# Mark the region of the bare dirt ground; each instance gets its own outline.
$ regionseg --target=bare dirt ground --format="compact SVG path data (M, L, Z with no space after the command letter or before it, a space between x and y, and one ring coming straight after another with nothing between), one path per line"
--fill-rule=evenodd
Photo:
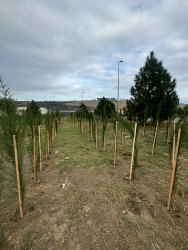
M171 174L171 170L168 157L164 158L167 151L156 153L151 160L151 154L148 148L148 143L146 139L138 157L139 168L136 173L135 180L130 184L128 178L131 155L131 141L124 141L118 152L117 165L113 167L113 147L105 152L101 151L100 144L98 150L86 137L81 135L79 130L69 122L65 122L58 133L48 160L43 162L43 171L37 175L37 184L33 183L31 173L27 177L28 188L24 203L24 218L20 220L17 200L8 198L0 202L1 212L6 222L6 229L7 243L4 249L117 249L188 249L188 187L187 182L188 172L186 166L188 166L188 156L185 152L180 158L179 165L180 179L176 193L173 197L173 202L170 212L166 211ZM107 142L107 148L111 146L110 137Z

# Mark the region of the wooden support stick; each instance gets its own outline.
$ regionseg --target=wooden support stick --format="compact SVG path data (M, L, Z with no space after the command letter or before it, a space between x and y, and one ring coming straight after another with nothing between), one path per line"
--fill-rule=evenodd
M96 126L95 133L96 145L96 149L98 146L98 136L97 132L98 134L97 127L97 119L96 122Z
M146 124L145 118L144 120L144 124L143 133L144 138L145 136Z
M174 122L174 126L173 139L173 157L172 155L173 159L172 158L173 161L173 165L174 167L175 155L175 128L176 124L175 123L175 119Z
M17 180L18 194L19 200L20 216L22 220L23 217L23 212L22 197L21 192L20 177L19 172L18 157L17 152L16 139L14 134L13 136L14 150L15 160L16 170Z
M49 146L51 149L52 145L52 124L50 124L49 138Z
M167 129L167 141L165 142L169 143L169 132L170 134L169 128L170 122L170 118L168 116Z
M38 126L39 140L39 160L40 160L39 164L40 168L40 173L42 170L42 166L41 153L41 141L40 130L40 126Z
M150 139L151 131L151 116L150 119L149 130L148 139Z
M48 149L48 142L47 139L48 141L47 136L47 128L46 126L45 137L45 158L47 161Z
M93 122L91 118L91 135L92 145L93 143Z
M136 137L137 127L137 123L135 123L134 137L133 141L132 154L131 163L130 170L129 181L131 181L132 177L132 172L134 159L134 155L135 145Z
M121 142L123 142L124 130L124 126L122 124L121 129Z
M83 118L81 118L81 133L83 136Z
M34 182L36 182L36 165L35 150L35 129L33 125L33 162L34 176Z
M90 138L90 124L88 119L88 141Z
M117 147L117 120L116 123L115 134L114 147L114 167L116 163L116 159Z
M157 120L157 123L155 133L153 144L152 151L152 156L154 153L154 151L156 139L158 126L159 120Z
M106 149L106 144L105 139L106 135L105 137L106 133L104 131L104 136L103 147L103 151L107 150Z
M52 146L54 138L54 131L53 124L52 122L51 129L51 146Z
M56 137L56 132L57 134L56 127L56 121L54 121L54 137Z
M48 132L47 138L48 140L47 139L48 147L48 156L50 151L50 149L49 151L50 147L50 136Z
M174 162L172 175L170 189L168 203L167 209L169 212L171 202L173 187L174 183L175 173L176 169L177 161L179 146L181 131L181 129L179 129L178 134L176 149L175 159Z

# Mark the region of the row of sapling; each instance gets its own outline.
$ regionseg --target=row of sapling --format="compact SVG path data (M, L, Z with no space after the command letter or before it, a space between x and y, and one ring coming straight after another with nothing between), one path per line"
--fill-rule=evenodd
M36 175L37 171L42 170L41 139L41 133L40 126L42 122L42 117L39 111L39 108L34 101L30 102L27 106L26 114L19 115L16 110L16 106L14 102L10 93L10 89L4 84L2 78L0 78L0 90L3 97L0 101L0 149L1 153L0 166L0 194L10 191L14 193L18 193L20 209L20 215L23 219L23 203L25 192L25 187L23 167L23 160L26 149L24 141L26 140L28 147L27 147L32 163L32 168L34 175L34 181L36 181ZM57 131L58 125L61 119L60 115L57 111L56 114L52 115L48 113L45 120L46 127L45 140L46 144L45 149L47 144L51 139L52 143ZM49 142L48 145L48 149L47 153L49 154ZM50 138L50 133L53 138Z
M135 123L134 133L129 123L124 120L126 119L122 119L122 121L119 120L120 116L115 116L113 117L114 121L114 132L115 130L114 137L115 144L114 151L114 165L116 164L117 144L117 131L118 121L121 129L121 138L123 138L123 130L124 132L123 126L124 126L128 124L130 133L133 140L133 144L131 162L130 172L129 179L131 181L135 174L135 170L137 165L137 159L138 149L136 145L137 136L138 132L138 123ZM101 118L100 121L102 121L102 134L103 150L105 150L105 137L108 120L106 114L106 110L104 107L103 112L103 113L100 118ZM154 132L154 136L152 148L152 154L154 154L154 152L156 141L159 123L159 118L161 111L161 104L162 106L161 102L156 111L156 119ZM167 127L166 141L169 142L170 140L170 118L168 118ZM177 151L178 153L177 148L179 146L176 146L176 153L175 155L175 150L173 150L173 166L174 168L175 161L177 165L177 156L178 158ZM143 135L145 135L146 125L146 118L144 121L144 126ZM152 119L150 117L150 132L151 130L151 121ZM174 171L174 176L176 176L177 170L175 167L176 171ZM173 143L173 148L175 148L175 143ZM176 180L176 177L173 178ZM177 155L176 157L174 156Z
M145 137L146 127L146 122L149 117L149 130L148 139L151 134L151 126L153 120L155 125L153 142L151 151L153 156L156 143L159 123L159 120L163 121L168 119L167 125L166 142L169 143L170 139L170 119L176 112L177 108L178 98L177 94L175 90L176 84L176 79L172 79L171 75L163 66L161 60L159 62L152 51L148 57L147 57L145 65L140 69L138 74L135 77L135 85L131 89L131 99L127 101L127 106L125 110L125 113L129 121L130 120L136 120L139 122L143 122L143 134ZM108 101L102 98L97 107L95 112L102 121L102 128L103 148L105 148L105 141L106 123L105 119L101 114L106 111L107 112L108 105ZM188 108L184 108L181 111L179 107L178 111L180 118L185 116L188 112ZM175 163L175 141L173 144L173 167ZM137 128L135 128L135 137L133 140L133 153L135 150L136 134ZM115 128L115 130L115 140L117 133ZM117 148L117 144L115 147L115 153ZM177 152L177 145L176 150Z
M25 193L25 186L23 170L23 154L24 148L25 128L25 124L23 119L17 114L16 110L16 106L14 102L11 97L10 90L3 82L2 78L0 78L0 90L3 97L0 102L0 129L1 145L1 149L5 157L3 167L3 171L0 173L5 177L1 187L1 189L3 185L5 192L10 191L14 193L18 192L20 209L20 215L23 219L23 201ZM15 164L16 165L19 160L19 167L15 168Z
M87 113L85 108L85 112L80 112L80 110L76 111L76 116L79 122L80 122L80 126L79 126L82 134L85 129L81 129L86 127L86 134L88 134L88 139L91 132L92 136L92 137L96 144L96 147L98 147L97 142L98 144L98 125L99 121L101 123L102 141L103 151L107 150L106 149L106 135L107 127L111 124L113 125L114 129L114 165L116 165L117 145L117 139L118 123L121 130L121 141L123 141L123 133L125 129L129 131L130 135L130 136L133 140L134 135L134 131L129 123L129 122L124 119L119 115L116 114L115 109L115 105L112 103L107 99L103 97L98 106L95 112L94 111L95 115L93 117L93 114L88 112ZM135 136L134 146L133 144L134 149L132 154L131 169L131 178L134 177L135 172L135 168L137 165L137 154L136 139L137 137ZM71 114L72 123L75 120L74 115L75 114ZM85 105L81 105L82 108ZM83 126L82 123L86 124ZM87 127L86 125L87 123L88 125ZM137 133L137 128L136 131Z

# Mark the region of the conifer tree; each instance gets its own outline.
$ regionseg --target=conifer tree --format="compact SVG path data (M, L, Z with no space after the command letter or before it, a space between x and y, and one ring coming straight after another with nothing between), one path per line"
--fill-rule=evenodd
M138 73L135 77L134 82L135 80L135 85L131 87L130 94L131 92L132 98L127 101L127 114L128 118L133 118L137 117L141 122L150 117L151 113L153 120L161 119L159 120L166 120L171 117L176 113L177 104L178 100L177 94L175 90L176 84L176 79L172 79L172 77L168 71L163 66L161 61L158 61L153 52L151 52L149 57L147 57L144 67L141 68Z
M111 101L104 97L102 97L102 98L98 104L94 112L95 114L96 115L103 119L103 118L108 119L112 118L114 115L116 111L115 110L115 106Z

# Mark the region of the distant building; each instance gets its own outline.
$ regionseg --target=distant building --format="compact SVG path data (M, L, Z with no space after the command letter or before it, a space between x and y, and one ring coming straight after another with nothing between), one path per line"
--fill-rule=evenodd
M47 115L48 110L45 108L41 107L40 110L41 114L45 115L46 113Z

